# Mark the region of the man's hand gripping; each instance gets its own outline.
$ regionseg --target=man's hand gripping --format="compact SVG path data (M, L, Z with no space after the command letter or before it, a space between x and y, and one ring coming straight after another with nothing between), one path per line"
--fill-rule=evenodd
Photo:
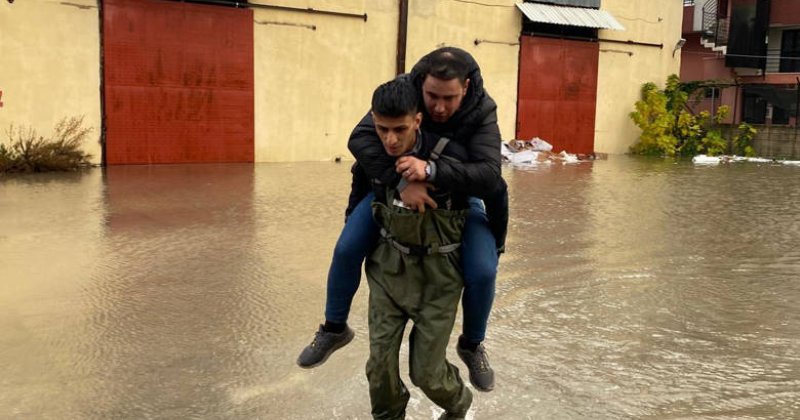
M425 169L427 162L411 156L404 156L397 159L395 164L397 173L401 174L408 184L400 193L401 200L409 207L422 213L424 213L426 205L433 209L437 208L436 202L432 199L428 193L428 189L435 190L433 185L425 181L426 177Z

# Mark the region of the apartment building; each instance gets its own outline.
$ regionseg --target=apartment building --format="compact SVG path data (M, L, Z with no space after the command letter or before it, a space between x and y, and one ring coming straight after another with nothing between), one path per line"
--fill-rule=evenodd
M710 82L705 92L705 98L696 108L714 111L721 105L728 105L732 111L728 121L732 123L746 122L751 124L783 126L796 126L798 119L798 105L800 98L800 2L793 0L685 0L682 32L686 42L682 50L681 79L685 81L705 80Z

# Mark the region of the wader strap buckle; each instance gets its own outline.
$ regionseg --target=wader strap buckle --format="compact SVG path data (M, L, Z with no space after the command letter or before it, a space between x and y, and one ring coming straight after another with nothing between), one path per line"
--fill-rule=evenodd
M421 257L430 255L432 250L430 246L425 246L409 245L408 248L408 252L406 252L408 255ZM397 245L399 245L396 241L392 240L393 243L397 244L395 246L397 249Z

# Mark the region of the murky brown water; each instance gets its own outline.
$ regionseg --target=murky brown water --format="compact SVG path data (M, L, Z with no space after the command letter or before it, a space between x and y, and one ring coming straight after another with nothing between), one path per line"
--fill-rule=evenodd
M367 358L366 283L358 293L351 320L357 339L319 368L306 372L293 363L322 318L326 272L333 245L341 227L349 182L348 164L292 164L117 167L80 174L53 174L0 178L0 419L368 419L369 407L364 367ZM618 157L607 161L505 173L511 189L512 220L507 254L502 257L496 302L487 343L498 381L495 392L476 395L473 419L760 418L800 418L800 168L751 164L711 167ZM409 419L433 418L438 411L413 387Z

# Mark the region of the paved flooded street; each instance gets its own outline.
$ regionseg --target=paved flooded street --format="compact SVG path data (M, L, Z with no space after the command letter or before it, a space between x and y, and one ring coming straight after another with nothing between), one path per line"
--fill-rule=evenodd
M362 282L350 319L357 338L322 366L309 371L298 368L294 361L323 318L325 280L333 246L342 225L349 186L349 164L301 163L287 164L110 167L79 174L43 174L0 178L0 419L369 419L369 400L364 368L367 359L366 282ZM614 157L606 161L524 170L503 169L512 194L508 251L501 259L496 298L486 344L498 379L495 392L476 394L470 419L800 418L800 168L768 164L737 164L704 168L670 161ZM434 419L440 412L413 386L408 419ZM452 346L448 356L466 373Z

